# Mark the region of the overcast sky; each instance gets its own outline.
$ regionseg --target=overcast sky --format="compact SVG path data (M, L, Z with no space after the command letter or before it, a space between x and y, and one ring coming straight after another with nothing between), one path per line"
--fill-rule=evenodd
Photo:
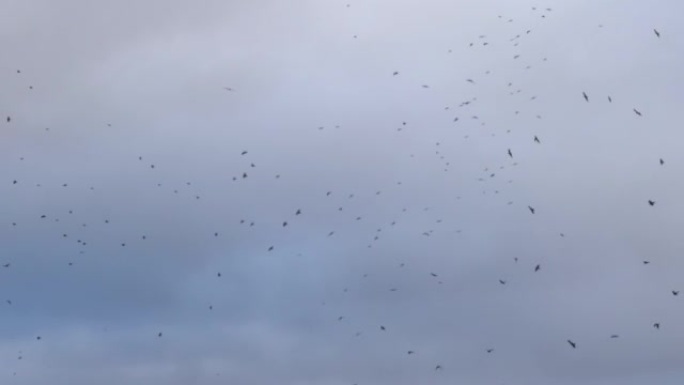
M3 0L0 15L0 246L0 383L30 385L211 385L215 384L352 385L466 384L589 385L681 384L684 378L684 293L683 259L684 195L681 109L684 104L683 2L674 0L535 1L513 0L224 1L154 0L97 1Z

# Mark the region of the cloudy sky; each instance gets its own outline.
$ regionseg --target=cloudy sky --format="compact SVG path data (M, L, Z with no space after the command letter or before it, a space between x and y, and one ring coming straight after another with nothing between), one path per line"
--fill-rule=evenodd
M684 101L684 28L681 24L684 3L675 0L533 1L517 0L333 1L3 0L0 16L0 198L0 384L108 385L265 384L303 385L514 384L542 385L682 384L684 375L684 292L681 230L684 226L684 157L679 114Z

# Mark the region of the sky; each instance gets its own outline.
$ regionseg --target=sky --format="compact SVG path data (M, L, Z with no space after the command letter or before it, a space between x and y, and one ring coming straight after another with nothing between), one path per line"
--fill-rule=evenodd
M684 286L681 231L684 226L684 158L679 113L684 101L684 28L680 21L684 3L673 0L534 1L516 0L223 1L155 0L94 1L3 0L0 16L0 198L0 383L24 385L161 384L407 385L412 384L537 385L682 384L684 375Z

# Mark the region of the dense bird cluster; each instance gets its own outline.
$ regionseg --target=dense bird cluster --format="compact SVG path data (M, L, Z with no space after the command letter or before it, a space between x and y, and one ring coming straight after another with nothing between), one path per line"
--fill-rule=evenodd
M411 191L401 179L394 185L383 185L381 189L356 189L352 183L345 191L318 184L314 195L324 203L308 206L305 200L289 202L287 211L273 216L260 215L224 218L204 227L206 236L196 241L198 245L218 241L225 237L255 237L263 227L272 239L260 239L258 252L277 255L282 247L290 251L288 235L297 229L306 229L312 244L344 236L344 242L372 249L387 239L415 236L420 242L446 232L456 237L463 231L425 202L411 202ZM72 270L114 246L118 249L114 255L142 257L146 253L154 253L155 244L173 241L151 228L141 229L131 217L125 224L114 210L92 210L84 200L69 207L46 208L41 212L3 219L9 227L2 231L31 232L38 228L62 242L69 245L58 261ZM478 50L496 50L504 46L517 52L501 63L526 71L548 62L546 57L526 57L523 47L526 37L537 32L543 33L544 24L535 21L552 19L552 9L532 7L530 21L517 28L520 32L503 39L480 35L462 45L473 55L479 54ZM214 192L197 186L196 181L170 180L161 174L166 165L153 159L155 155L137 154L129 157L135 164L136 170L148 172L142 184L154 186L159 194L171 195L186 205L196 201L204 202L206 194L217 203ZM506 186L514 182L511 170L519 166L531 147L500 147L500 157L479 172L474 181L485 186L480 193L489 196L506 196ZM478 107L481 85L492 82L480 79L493 76L489 70L462 80L473 96L442 109L456 132L466 132L459 127L484 128L488 122L486 109ZM220 176L239 188L257 179L270 178L287 183L288 176L276 169L278 165L267 159L257 148L248 148L233 153L234 167L229 175ZM45 199L58 189L77 195L99 192L98 180L35 181L26 167L17 167L15 175L5 175L6 188L17 189L19 196L33 194L36 189L49 190ZM516 285L516 280L534 279L543 275L553 261L511 256L511 264L491 278L491 285L502 291ZM400 333L389 314L383 324L371 325L361 321L362 314L339 314L328 317L340 333L353 331L350 336L357 338L383 333ZM539 98L519 87L513 78L497 85L518 102L523 99L529 111L513 110L513 117L526 114L536 120L543 119L533 103ZM424 269L417 263L400 262L395 265L431 285L441 285L448 281L447 275L440 272ZM576 90L567 91L587 106L614 101L604 90ZM406 234L406 227L400 228L409 212L418 212L431 214L431 224L413 234ZM442 172L448 172L455 168L449 157L446 139L434 143L431 156ZM531 201L517 205L514 201L505 200L507 205L536 220L544 220L550 209ZM363 207L378 204L388 194L402 197L406 205L389 208L381 215L367 215ZM358 274L360 281L339 289L343 296L354 290L363 291L372 286L373 276L364 271ZM5 254L1 279L6 279L15 267L22 268L22 256ZM649 112L623 102L621 112L633 119L647 119ZM580 350L584 341L574 336L558 335L558 345ZM544 146L554 131L530 133L526 138L534 146ZM6 132L25 123L20 114L6 114ZM449 370L449 358L445 357L424 369L438 372ZM414 357L424 354L422 350L411 346L402 346L399 354ZM408 121L399 121L395 132L399 135L415 129ZM212 279L226 279L225 267L210 267ZM438 85L419 82L412 87L419 92L431 92ZM478 352L494 356L500 351L484 341ZM227 97L238 98L245 89L223 86ZM409 71L401 69L388 72L392 81L400 81ZM174 338L172 331L159 331L161 326L149 334L158 338ZM11 298L5 298L6 306L28 308L30 304L17 303ZM403 291L398 285L391 284L381 289L393 293ZM499 22L516 25L516 20L498 15ZM524 264L525 275L513 274L513 270ZM661 329L661 322L654 322L644 328ZM665 160L655 157L653 163L665 167ZM648 198L647 204L657 210L655 198ZM617 339L619 335L606 330L606 338ZM217 310L219 305L212 303L202 309ZM562 228L553 228L554 233L566 237ZM327 134L326 126L315 127L323 135ZM224 207L216 203L215 211L220 214ZM679 296L679 289L670 290L671 296ZM405 154L412 159L425 154ZM28 154L20 158L21 163L31 158ZM661 39L661 33L653 28L656 38ZM16 76L27 76L20 70L16 70ZM472 134L464 134L462 140L469 140ZM350 237L349 228L359 228ZM320 303L321 308L327 306L327 298ZM363 35L352 35L359 41L363 40ZM490 181L503 179L507 181L497 184ZM43 336L35 336L36 341L43 341ZM123 227L138 231L121 231ZM24 353L16 355L20 360L24 358ZM108 202L100 200L100 204L106 206ZM250 213L248 205L243 212Z

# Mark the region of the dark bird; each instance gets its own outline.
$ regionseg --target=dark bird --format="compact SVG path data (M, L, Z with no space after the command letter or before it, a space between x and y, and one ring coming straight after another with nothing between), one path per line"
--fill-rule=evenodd
M287 220L286 222L285 220L282 225L284 227L286 227L288 224Z
M587 94L585 93L587 92L582 92L583 96L585 100L585 101L589 102L589 99Z
M491 348L490 348L486 350L487 353L491 353L495 350Z
M609 337L612 339L619 338L619 335L615 334L614 334Z
M529 206L528 207L528 208L532 214L535 214L535 209L533 207Z
M658 30L657 29L653 29L654 32L657 37L660 38L660 34Z
M434 273L430 273L431 276L434 277L438 277L438 275Z
M442 366L440 365L436 365L435 370L441 370L442 368Z
M506 283L506 281L504 280L499 279L499 283L502 285L505 285Z
M534 136L534 140L536 143L540 143L540 141L537 136Z
M6 120L8 123L11 122L11 117L9 116L7 116Z
M159 332L158 335L158 337L162 337L162 332Z
M9 263L7 263L2 266L5 268L9 268L11 264Z
M646 260L642 262L644 265L651 264L649 263L651 262Z
M301 209L298 209L295 214L296 215L300 215L301 213Z
M400 73L398 71L394 71L393 74L393 76L396 76Z
M675 296L678 296L679 295L679 291L672 290L672 294Z
M340 320L344 319L344 316L339 316L338 319L338 321L342 321Z
M414 354L414 351L410 350L406 353L409 355Z
M634 107L633 110L634 111L636 115L641 116L642 116L642 113L636 109Z
M221 277L222 275L219 271L217 274L217 277Z
M242 154L243 156L247 154L249 152L245 150L241 152L241 156Z
M570 340L567 340L567 341L570 345L572 348L576 348L576 343Z
M270 246L268 249L268 251L272 251L274 248L274 246Z
M512 158L513 157L511 149L508 149L507 154L508 152L508 155Z
M535 267L534 271L536 272L540 270L540 266L538 263Z
M609 102L612 103L612 99L611 96L609 96L607 97Z
M648 200L648 202L650 206L654 206L655 205L655 201L651 200Z
M659 330L660 328L660 324L658 323L654 323L653 326L654 328Z
M660 165L664 165L664 163L665 163L663 159L661 158L659 161Z
M380 328L383 332L384 331L387 329L385 327L381 325Z

